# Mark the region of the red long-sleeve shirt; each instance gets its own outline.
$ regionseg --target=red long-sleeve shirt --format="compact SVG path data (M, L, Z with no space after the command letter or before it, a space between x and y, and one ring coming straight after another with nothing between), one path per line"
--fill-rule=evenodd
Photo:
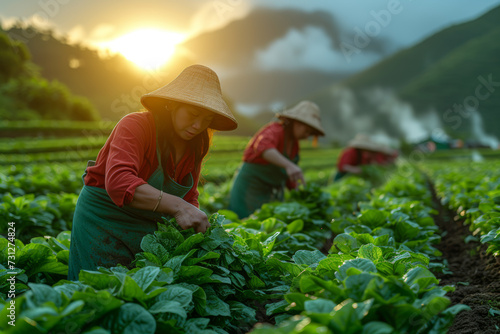
M284 141L285 137L284 128L280 123L276 122L267 125L260 129L258 133L252 138L245 149L242 161L265 165L270 163L262 157L262 154L265 150L273 148L277 149L280 153L284 154ZM299 152L299 145L297 140L293 141L291 154L288 158L292 160L296 157Z
M346 172L344 168L345 165L356 166L360 166L369 164L374 162L374 157L373 153L365 150L361 150L353 147L348 147L342 151L337 164L337 167L340 172Z
M375 157L375 161L379 164L384 165L389 164L394 162L398 155L398 151L394 151L394 153L390 154L379 152L376 153Z
M153 115L149 112L129 113L118 122L96 159L96 165L87 168L87 174L84 179L85 185L97 187L105 189L112 200L117 206L121 207L131 202L137 187L146 183L149 178L158 167L158 161L156 151L156 134ZM191 171L195 183L183 199L199 208L198 198L199 194L197 188L200 168L195 168L194 161L194 156L188 149L176 167L176 175L171 177L179 184Z
M284 148L285 134L284 127L281 123L273 122L260 129L253 137L246 147L243 156L243 161L253 163L264 165L271 164L262 157L262 153L266 150L273 148L277 149L282 154L284 154ZM290 156L287 157L292 161L299 153L299 145L298 140L294 140L292 144L292 148ZM288 180L286 185L288 189L294 189L297 187L297 183Z

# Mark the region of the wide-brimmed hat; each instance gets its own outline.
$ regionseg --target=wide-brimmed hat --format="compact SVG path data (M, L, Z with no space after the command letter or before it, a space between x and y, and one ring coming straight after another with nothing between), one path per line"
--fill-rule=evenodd
M227 104L223 99L219 79L216 73L208 67L201 65L193 65L186 68L172 81L168 84L154 91L144 95L141 98L142 105L151 112L166 112L165 107L169 101L173 101L188 104L214 112L216 115L208 127L217 130L226 131L236 129L238 125L236 120Z
M350 147L367 150L371 151L380 152L391 155L395 153L395 150L387 146L373 141L369 136L362 134L357 134L355 138L348 143L348 147Z
M277 113L276 116L280 118L287 118L299 121L308 125L317 131L318 135L324 136L325 133L321 125L320 110L318 106L314 103L310 101L302 101L292 108L286 110L281 113Z

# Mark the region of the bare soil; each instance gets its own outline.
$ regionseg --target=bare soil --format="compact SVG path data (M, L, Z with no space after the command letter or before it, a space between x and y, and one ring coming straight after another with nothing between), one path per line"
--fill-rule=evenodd
M471 235L468 225L464 225L463 217L455 216L453 212L441 206L436 197L435 202L440 214L434 219L441 230L446 232L437 248L443 253L443 259L447 260L449 269L453 274L435 274L440 281L440 285L452 285L456 287L455 291L446 295L453 301L451 305L462 304L468 305L471 309L470 311L463 311L458 314L448 332L452 334L487 334L500 333L500 314L490 315L490 310L500 311L500 265L493 256L486 254L486 246L477 241L465 242L466 237Z

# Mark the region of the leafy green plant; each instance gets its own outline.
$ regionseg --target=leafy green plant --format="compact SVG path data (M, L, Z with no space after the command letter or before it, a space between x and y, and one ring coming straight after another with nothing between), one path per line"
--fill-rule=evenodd
M63 195L50 194L47 196L35 196L31 194L15 197L8 193L2 197L2 202L0 202L0 220L6 222L15 222L16 226L15 230L16 234L16 238L24 242L28 242L32 238L47 235L56 235L59 233L70 229L75 205L76 205L77 195L73 194L61 194ZM0 233L6 235L7 229L7 225L0 226Z
M493 165L466 164L468 165L458 165L453 168L444 169L436 167L432 168L427 166L432 172L436 181L436 187L441 197L441 202L457 213L456 219L462 218L466 223L470 225L470 230L475 238L479 236L481 243L488 243L487 252L498 258L500 254L500 239L499 235L500 227L500 177L497 172L497 166Z
M8 333L21 333L36 324L38 330L49 333L71 325L86 331L97 330L96 326L111 332L133 331L144 333L164 332L175 333L189 333L206 330L218 333L237 333L249 329L256 321L256 308L270 298L281 298L290 288L271 274L266 268L263 257L272 251L273 242L269 240L261 244L263 253L253 251L243 242L239 242L222 227L223 216L216 214L210 217L211 228L204 234L195 234L193 230L181 230L174 220L159 225L158 231L143 238L141 246L144 251L136 255L135 268L130 270L122 266L111 268L101 268L97 271L81 270L78 282L60 281L52 286L26 282L24 288L31 288L15 300L16 313L18 317L17 327L9 327L6 315L0 322L0 328ZM48 253L57 251L57 259L66 254L69 243L68 235L60 235L58 240L38 238L33 239L31 244L24 246L18 241L17 260L23 268L19 274L25 274L28 278L41 272L48 273L51 263L44 263L39 257L48 258ZM24 253L33 255L33 262L23 263ZM7 315L10 302L6 302L1 313Z
M17 238L13 245L8 239L0 238L0 296L5 300L10 287L10 283L8 279L15 275L15 294L17 295L25 291L29 282L38 283L54 284L59 280L67 276L68 270L70 239L70 232L61 232L56 238L52 237L41 237L33 238L29 244L25 245Z

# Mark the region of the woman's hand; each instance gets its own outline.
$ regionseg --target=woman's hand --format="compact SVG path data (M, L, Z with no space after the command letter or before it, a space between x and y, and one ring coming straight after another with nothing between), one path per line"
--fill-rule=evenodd
M285 169L287 174L290 181L294 182L298 184L300 183L304 185L306 184L301 168L296 165L292 163L290 163Z
M210 225L206 214L193 205L181 198L167 193L160 195L160 191L148 184L144 184L136 187L133 199L129 205L132 207L147 210L153 210L156 206L156 212L164 213L175 218L178 224L184 229L194 228L195 232L205 232ZM157 201L160 197L160 202Z
M205 213L186 201L186 205L184 205L177 211L173 215L180 227L185 230L191 228L193 228L197 233L200 232L204 233L210 226L207 216Z
M269 162L277 166L284 168L290 181L294 183L299 183L301 182L304 186L306 183L303 174L302 170L295 164L284 156L277 150L274 148L265 150L262 154L262 157Z

